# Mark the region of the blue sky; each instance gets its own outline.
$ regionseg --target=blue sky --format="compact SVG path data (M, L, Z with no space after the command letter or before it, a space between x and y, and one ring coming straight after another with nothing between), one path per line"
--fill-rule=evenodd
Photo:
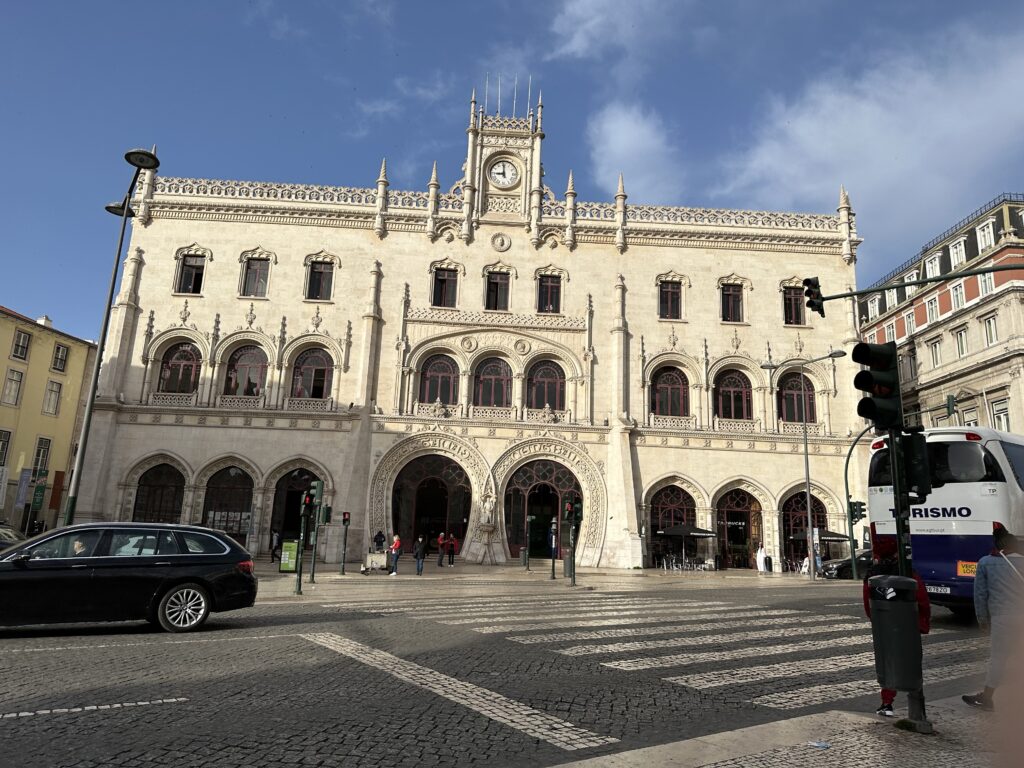
M460 175L469 92L490 77L490 111L496 109L496 77L502 75L502 111L510 113L512 79L519 76L518 112L523 113L527 76L545 97L545 181L561 196L571 167L580 200L611 200L621 170L631 202L717 207L834 212L841 182L848 188L863 238L857 277L864 286L916 252L923 243L1001 192L1024 192L1024 14L1019 3L997 0L976 4L953 1L719 0L586 0L435 2L293 0L59 3L8 3L0 30L0 165L5 243L0 303L32 316L48 313L61 330L96 338L118 225L101 207L124 194L131 170L120 158L129 147L157 145L165 175L372 187L384 155L393 187L424 189L435 158L445 188Z

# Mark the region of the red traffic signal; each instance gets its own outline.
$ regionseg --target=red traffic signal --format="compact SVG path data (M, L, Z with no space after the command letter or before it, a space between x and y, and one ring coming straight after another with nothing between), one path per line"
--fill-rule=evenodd
M804 295L807 299L806 306L813 311L818 313L821 317L825 316L823 301L819 278L815 277L806 278L801 282L805 288Z
M312 506L314 503L314 496L312 492L308 492L304 495L303 502L303 506Z
M860 343L853 347L851 355L854 362L868 366L869 370L862 370L855 375L854 382L855 388L871 395L860 399L857 408L858 415L873 421L876 429L881 430L902 427L903 419L901 401L897 348L894 342L883 344Z
M342 522L343 526L348 526L350 523L350 513L347 511L342 511Z

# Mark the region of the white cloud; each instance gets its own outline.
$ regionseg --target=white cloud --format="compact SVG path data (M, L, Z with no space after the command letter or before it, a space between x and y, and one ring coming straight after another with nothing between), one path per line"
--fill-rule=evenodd
M726 164L723 182L715 192L731 204L779 209L828 210L836 203L840 182L849 189L865 244L861 252L861 277L870 279L914 254L920 244L1001 191L1006 179L1017 185L1023 156L1024 101L1014 97L1024 66L1024 32L982 39L959 27L926 41L919 51L872 52L873 64L853 76L840 70L819 75L794 97L771 100L748 148Z
M406 97L413 98L428 104L434 104L446 98L452 89L454 77L450 74L446 75L438 69L429 75L416 79L405 77L400 77L395 80L394 84L399 93Z
M401 105L394 99L381 98L372 100L358 101L357 106L362 113L370 117L384 117L395 116L401 112Z
M555 36L554 49L548 58L597 58L610 50L640 53L637 49L637 42L679 33L675 30L668 30L664 21L680 4L671 0L632 0L626 5L620 0L566 0L552 21L551 30Z
M284 12L278 12L272 0L256 0L246 12L244 18L247 25L257 22L266 24L271 37L277 40L299 39L305 37L308 33L307 29L292 22L290 18Z
M588 122L586 136L594 177L599 187L610 197L616 193L618 174L623 172L626 191L632 201L648 203L678 203L682 193L681 171L682 165L680 154L673 140L673 131L656 111L634 103L612 102L593 115Z

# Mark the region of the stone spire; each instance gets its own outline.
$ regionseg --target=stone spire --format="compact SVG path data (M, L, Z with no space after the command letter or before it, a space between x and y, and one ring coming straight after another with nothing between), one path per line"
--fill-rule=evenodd
M388 207L388 187L389 185L386 173L386 158L383 158L377 183L377 214L375 218L374 230L378 237L383 239L387 232L385 222L385 217Z
M473 88L470 105L469 124L468 128L473 128L475 124L476 116L476 105L477 105L475 88Z
M841 185L839 204L837 210L839 221L839 229L843 239L842 246L842 255L845 263L850 264L855 262L855 255L853 242L855 229L851 204L845 186Z
M436 227L436 216L438 212L438 196L439 184L436 159L433 163L431 176L428 185L428 197L427 216L425 224L425 231L428 238L433 242L437 238Z
M537 114L537 125L536 129L538 132L542 131L543 108L542 95L542 91L538 91Z
M624 182L622 173L619 174L617 192L615 196L615 202L617 229L616 228L615 243L617 248L620 253L624 252L626 248L625 227L626 229L626 211L625 202L627 198L624 188Z
M574 186L574 178L572 170L570 169L567 183L565 212L566 222L564 237L565 244L571 251L575 246L576 200L577 195Z

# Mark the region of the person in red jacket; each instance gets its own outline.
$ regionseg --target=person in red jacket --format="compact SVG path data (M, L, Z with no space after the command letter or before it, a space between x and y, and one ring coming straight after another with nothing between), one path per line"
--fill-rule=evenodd
M446 541L448 557L448 567L454 567L454 561L458 545L458 539L450 532Z
M896 541L894 537L875 539L873 546L873 555L875 562L868 570L864 580L862 593L865 612L869 620L871 616L869 578L879 575L899 575ZM930 633L930 603L924 582L916 572L912 572L912 576L917 582L916 598L918 606L918 628L922 635ZM893 705L897 691L883 688L881 692L881 703L875 713L887 717L894 717Z

